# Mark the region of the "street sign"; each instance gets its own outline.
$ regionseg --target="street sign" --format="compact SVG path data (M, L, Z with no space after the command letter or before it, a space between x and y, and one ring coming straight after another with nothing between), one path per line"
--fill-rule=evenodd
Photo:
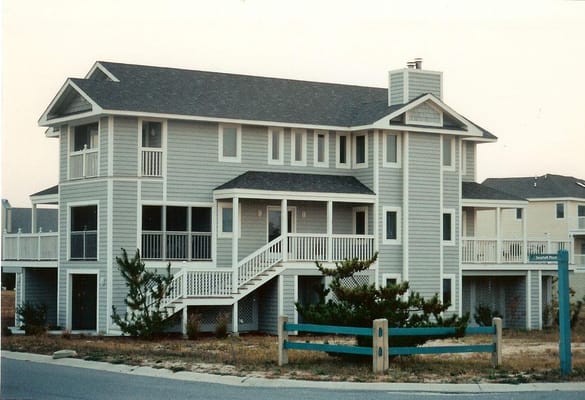
M529 261L532 262L558 262L558 257L556 253L552 253L554 254L530 254L529 257Z

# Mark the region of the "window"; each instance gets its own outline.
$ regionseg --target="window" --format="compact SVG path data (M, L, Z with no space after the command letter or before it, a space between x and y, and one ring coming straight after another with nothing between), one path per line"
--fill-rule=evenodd
M351 153L350 151L349 134L343 133L338 133L336 137L336 168L350 168L350 157Z
M359 168L364 168L368 166L368 151L367 134L365 133L363 134L359 134L354 137L354 157L355 162L354 167Z
M368 211L366 207L357 207L353 209L353 234L358 235L366 235L368 231Z
M291 134L291 165L306 166L306 131L302 129L292 129Z
M74 133L72 145L72 151L74 152L93 149L97 149L99 143L98 138L99 126L97 122L90 124L82 125L74 127Z
M454 217L454 211L444 211L442 217L442 239L444 244L454 244L454 225L453 221Z
M401 226L400 215L400 208L396 207L384 207L383 210L384 215L383 220L383 244L400 244L400 230Z
M153 121L142 121L142 147L149 148L162 148L162 123Z
M69 159L69 178L72 179L94 177L98 175L99 160L99 123L94 123L76 126L71 128L70 133L70 149L71 153Z
M388 167L396 167L400 166L401 161L400 142L400 136L396 134L392 133L384 133L383 154L383 166Z
M268 163L275 165L282 165L284 160L284 130L281 128L268 128Z
M564 203L556 203L556 219L564 219L565 217L565 207Z
M144 205L142 209L142 246L141 251L143 259L185 260L202 261L211 260L211 207L166 206Z
M233 210L232 203L219 203L218 214L218 236L224 238L231 238L233 231ZM241 236L241 208L240 206L239 219L239 228L238 236Z
M447 136L443 136L442 141L442 165L447 169L454 169L455 141L453 137Z
M516 220L522 220L523 209L521 208L516 208Z
M97 260L97 205L86 205L80 206L70 207L70 260Z
M585 205L578 205L578 229L585 229ZM585 254L585 252L582 252L582 254Z
M391 285L396 285L400 283L401 283L401 274L391 273L386 273L382 274L382 286L387 287Z
M453 309L455 302L455 277L452 275L445 275L442 280L442 300L443 304L448 304L450 305L449 309Z
M219 161L228 162L241 162L241 126L236 125L219 124Z
M325 131L320 131L316 130L314 133L314 165L320 167L328 167L329 163L329 133Z

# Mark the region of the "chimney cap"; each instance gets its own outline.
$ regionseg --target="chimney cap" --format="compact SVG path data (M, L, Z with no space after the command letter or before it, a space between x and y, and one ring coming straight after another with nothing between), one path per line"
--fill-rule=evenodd
M407 63L407 67L410 69L418 69L418 70L422 69L422 63L423 59L419 57L415 57L413 61L408 61Z

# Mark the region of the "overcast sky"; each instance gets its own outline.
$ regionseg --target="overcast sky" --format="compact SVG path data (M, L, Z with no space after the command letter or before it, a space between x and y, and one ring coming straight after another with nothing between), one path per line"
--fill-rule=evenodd
M387 71L404 67L407 61L422 56L424 69L443 71L445 103L499 137L498 143L480 145L478 181L488 177L529 176L554 173L585 178L585 1L447 1L443 0L411 1L302 1L251 0L197 1L170 0L162 1L104 0L89 2L77 0L32 1L28 0L4 0L2 6L2 197L9 199L13 206L28 206L30 194L58 183L58 158L57 139L44 138L44 129L37 126L38 119L68 77L83 77L96 60L112 61L383 87L387 86Z

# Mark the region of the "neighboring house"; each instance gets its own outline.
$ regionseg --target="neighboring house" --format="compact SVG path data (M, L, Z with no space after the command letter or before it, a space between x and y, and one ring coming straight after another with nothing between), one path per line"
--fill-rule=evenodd
M426 298L438 293L458 313L470 309L471 293L465 286L468 281L480 286L492 278L512 296L520 296L520 307L505 315L507 325L534 328L541 325L534 313L542 304L539 288L544 279L538 266L522 266L524 273L514 275L524 253L491 256L486 250L490 243L475 240L476 209L526 208L526 201L475 183L477 146L497 138L443 103L442 73L420 69L420 63L390 72L388 89L101 62L97 62L83 79L68 78L38 122L48 128L46 135L60 142L59 190L46 201L59 201L59 234L54 257L46 261L31 253L27 262L3 257L2 266L17 269L17 287L46 286L46 293L22 293L19 300L46 300L57 311L52 322L69 330L119 334L110 317L112 305L123 310L127 290L114 261L123 247L131 254L138 248L148 267L163 269L170 260L176 280L164 304L181 318L183 332L188 314L195 311L203 315L204 329L212 329L217 312L230 312L232 331L258 330L275 333L278 314L299 320L293 303L314 301L313 287L324 282L313 262L318 259L328 265L345 258L366 258L379 251L378 262L358 280L382 285L405 280ZM26 273L31 265L40 265L56 277L51 283ZM493 238L494 252L501 249L501 238ZM517 240L512 248L526 249L526 243Z
M576 298L581 299L585 294L585 180L568 176L547 174L542 176L532 177L506 178L494 178L486 179L483 184L490 187L528 200L525 219L522 211L513 209L502 212L501 219L501 230L511 237L520 238L523 234L523 226L526 238L537 247L546 248L545 252L555 252L560 248L569 250L571 269L575 272L571 276L570 286L576 290ZM493 215L485 214L482 223L483 233L488 235L494 232Z

